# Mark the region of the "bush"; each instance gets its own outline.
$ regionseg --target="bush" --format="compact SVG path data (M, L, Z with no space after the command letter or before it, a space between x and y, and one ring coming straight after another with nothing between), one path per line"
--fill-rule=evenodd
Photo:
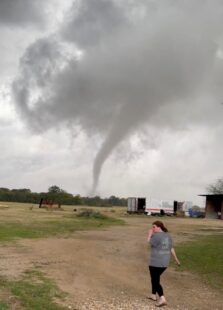
M88 218L101 219L103 220L108 218L108 217L104 215L99 212L97 212L93 210L85 209L87 210L83 210L76 216L81 217Z

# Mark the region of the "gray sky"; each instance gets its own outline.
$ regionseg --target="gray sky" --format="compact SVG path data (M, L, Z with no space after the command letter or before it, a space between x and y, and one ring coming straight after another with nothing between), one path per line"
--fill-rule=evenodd
M48 187L55 184L74 194L110 196L146 196L166 200L191 200L195 203L203 203L197 194L205 192L206 186L222 176L223 166L222 156L223 112L223 7L222 1L190 1L96 0L61 1L57 0L44 1L12 0L0 0L0 78L0 103L1 187L16 188L29 188L34 191L46 191Z

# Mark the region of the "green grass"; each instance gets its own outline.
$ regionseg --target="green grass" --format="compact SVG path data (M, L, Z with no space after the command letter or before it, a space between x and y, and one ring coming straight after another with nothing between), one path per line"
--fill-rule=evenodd
M203 236L193 241L187 242L176 246L176 251L179 258L181 262L181 266L180 270L186 270L197 273L203 277L212 287L219 289L223 289L223 235L219 234L213 235Z
M111 225L120 225L124 224L124 221L105 216L99 216L97 213L97 216L84 217L69 216L58 219L47 220L31 221L27 223L17 222L4 222L0 223L0 241L10 241L15 240L19 238L41 238L50 236L55 235L63 235L70 234L76 231L81 230L87 230L91 229L102 228Z
M24 274L20 280L16 281L10 281L0 277L0 287L1 291L7 290L9 298L0 302L0 310L14 309L12 302L12 296L15 303L21 305L21 309L34 310L63 310L68 309L57 304L55 300L63 300L66 294L60 291L52 281L48 279L41 273L37 271L32 271Z
M2 302L0 302L0 310L9 310L9 308L7 304Z

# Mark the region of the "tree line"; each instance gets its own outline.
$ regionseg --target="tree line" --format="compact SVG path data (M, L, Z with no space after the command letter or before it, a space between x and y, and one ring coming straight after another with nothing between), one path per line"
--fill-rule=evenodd
M0 201L16 202L27 203L32 203L39 204L42 199L50 201L56 204L71 205L77 205L100 206L127 206L127 198L120 198L115 196L111 196L108 198L101 198L100 196L88 197L82 197L79 195L73 195L69 193L54 184L53 186L49 187L47 192L43 192L39 193L33 192L29 189L24 188L22 189L13 189L11 190L7 188L1 187L0 190ZM223 178L220 178L213 183L208 185L206 189L209 194L223 194Z
M39 204L42 199L49 201L56 204L69 205L77 205L100 206L127 206L127 198L119 198L115 196L111 196L108 198L101 198L100 196L88 197L82 197L79 195L73 195L69 193L54 184L53 186L49 187L48 192L43 192L37 193L25 188L21 189L16 189L0 188L0 201L15 202L28 203L32 203Z

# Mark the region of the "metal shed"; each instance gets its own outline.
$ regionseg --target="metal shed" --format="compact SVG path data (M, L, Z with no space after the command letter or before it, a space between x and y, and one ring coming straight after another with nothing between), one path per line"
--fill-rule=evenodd
M203 195L198 195L201 196L206 197L205 210L205 218L218 219L219 219L223 220L223 194L207 194Z

